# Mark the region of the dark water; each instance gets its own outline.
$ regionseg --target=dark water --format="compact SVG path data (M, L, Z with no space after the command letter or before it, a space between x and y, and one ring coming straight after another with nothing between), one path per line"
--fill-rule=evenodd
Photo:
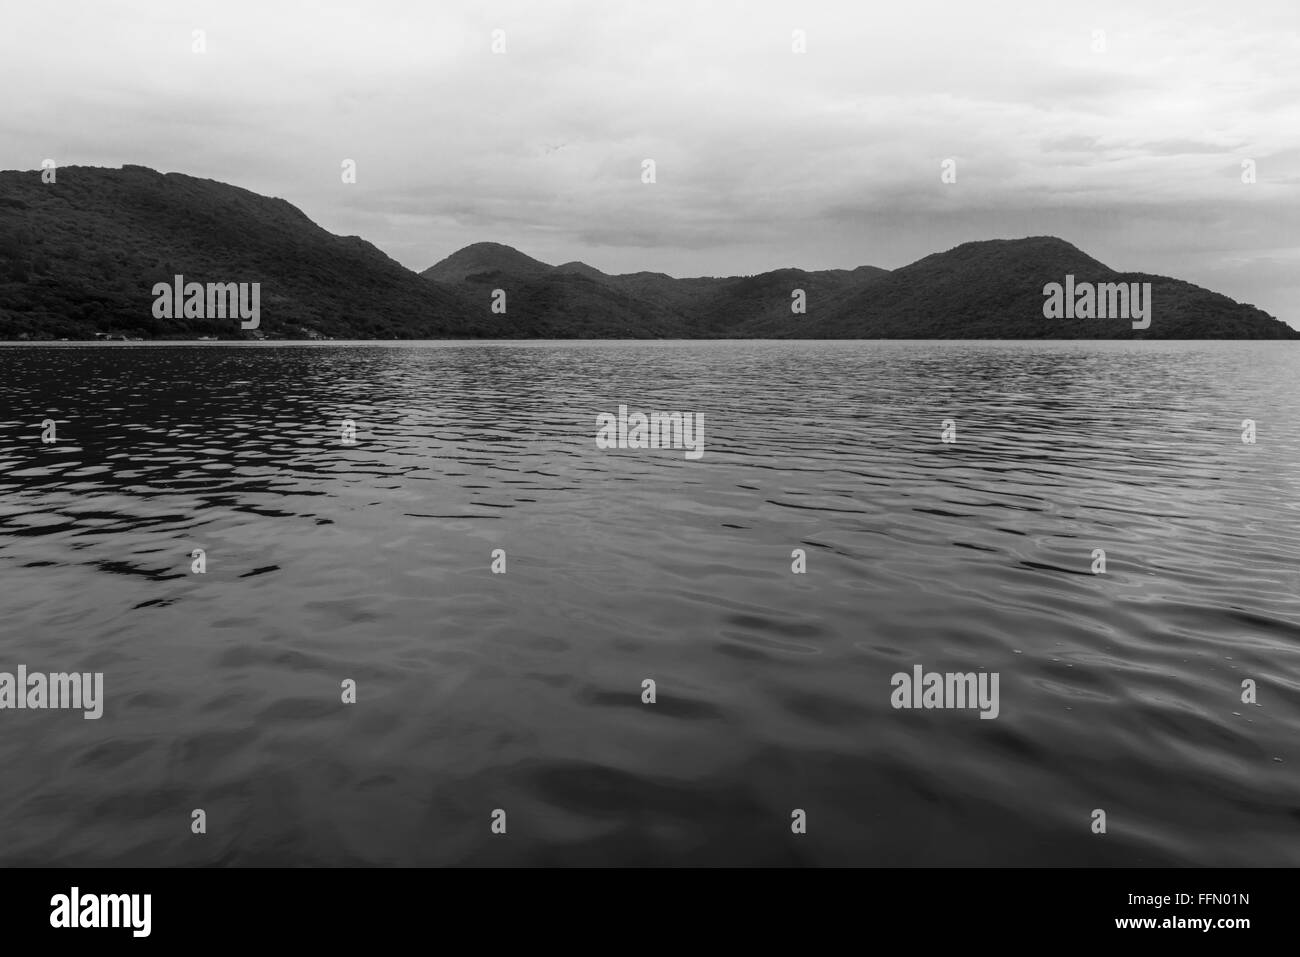
M71 711L0 711L0 864L1300 864L1300 349L1294 344L691 343L13 347L0 349L0 670L103 671L107 704L98 722ZM689 462L680 451L597 450L595 416L618 407L704 413L705 457ZM982 721L974 711L892 709L890 675L918 664L929 670L999 672L1000 716ZM192 548L207 549L207 575L190 574ZM791 574L791 549L807 550L808 574ZM340 420L356 421L357 445L340 444ZM44 418L57 420L58 444L40 443ZM1258 682L1258 704L1241 703L1242 679ZM957 420L957 444L940 442L942 419ZM490 572L492 549L506 549L507 574ZM206 810L208 833L191 834L192 809ZM1242 419L1258 422L1257 444L1241 442ZM1093 548L1107 551L1107 573L1091 574ZM357 681L357 704L340 702L343 679ZM807 834L790 833L794 808L807 812ZM641 703L642 679L657 681L657 703ZM1091 833L1093 809L1107 811L1107 834ZM489 831L496 808L507 811L507 834Z

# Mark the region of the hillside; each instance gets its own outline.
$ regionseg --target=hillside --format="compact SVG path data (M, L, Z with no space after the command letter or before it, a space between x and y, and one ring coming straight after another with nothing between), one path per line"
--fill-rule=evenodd
M524 338L691 338L691 330L685 316L645 298L631 296L610 283L594 280L576 272L549 271L545 274L521 276L498 271L475 273L456 287L465 301L489 315L494 291L500 289L506 293L506 314L494 316L505 336Z
M520 277L538 276L552 271L553 267L532 258L508 246L491 242L479 242L463 248L421 273L424 278L440 282L460 282L480 276L497 273Z
M471 313L456 292L418 277L362 239L329 234L289 203L209 180L129 166L120 170L85 167L59 168L55 184L42 184L39 172L0 172L0 337L87 338L95 332L109 331L146 337L243 336L235 319L154 319L152 287L181 273L189 282L261 282L261 333L266 335L351 337L466 336L484 334L489 318Z
M451 277L453 262L467 277L452 286L483 302L494 287L505 290L511 304L525 315L521 335L552 335L605 309L628 329L644 328L645 334L709 338L1035 338L1298 339L1300 333L1256 308L1183 281L1149 274L1116 272L1060 238L1034 238L970 242L890 272L869 265L850 270L779 269L751 276L678 279L652 271L611 276L578 261L554 267L497 244L479 244L463 249L424 274ZM1068 275L1078 283L1151 283L1152 311L1150 328L1133 329L1132 318L1045 318L1043 288L1050 283L1064 284ZM793 314L791 294L798 288L806 293L806 315ZM622 293L622 299L602 293L602 289Z
M1250 305L1169 277L1117 273L1061 239L1045 237L967 243L890 272L872 266L833 270L778 269L750 276L679 278L647 271L612 276L580 261L551 266L501 243L475 242L416 275L361 238L333 236L289 203L209 180L129 166L119 169L64 167L55 184L42 184L39 172L0 172L0 339L82 339L105 333L145 338L472 338L476 337L563 338L1300 338L1300 333ZM1079 282L1151 282L1154 311L1150 328L1135 331L1127 319L1049 319L1043 317L1043 287L1069 275ZM240 330L238 319L154 318L153 286L179 274L196 283L261 283L261 326L256 332ZM807 297L806 315L791 312L791 293L800 288ZM506 291L506 314L493 314L491 304L495 289Z
M1033 237L1024 239L974 242L923 258L828 304L824 310L810 310L810 330L829 338L1300 338L1300 333L1254 307L1176 279L1140 273L1116 272L1064 241L1053 237ZM1151 283L1152 314L1149 329L1134 329L1128 319L1044 318L1045 284L1062 283L1072 274L1076 283Z
M651 337L785 337L802 335L804 318L791 312L791 292L802 288L810 301L828 303L831 297L867 286L889 272L869 265L852 270L822 270L780 269L752 276L680 278L652 272L612 275L577 261L551 266L501 244L484 242L465 247L421 273L425 277L451 283L470 300L487 304L493 289L505 290L511 323L520 335L564 335L555 331L575 327L569 335L582 338L596 316L605 315L622 335L636 335L636 328Z

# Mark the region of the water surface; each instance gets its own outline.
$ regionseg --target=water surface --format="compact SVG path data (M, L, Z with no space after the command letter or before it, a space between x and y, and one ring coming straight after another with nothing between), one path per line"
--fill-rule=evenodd
M0 670L103 671L107 701L100 721L58 711L0 711L0 864L1089 864L1298 865L1300 814L1300 350L1295 343L496 342L419 344L22 346L0 350ZM679 450L597 450L596 415L619 407L703 413L705 457L691 462ZM999 672L1000 714L892 709L890 676L919 664L928 670ZM191 575L191 549L207 550L207 574ZM208 834L190 834L192 809L206 810ZM507 835L489 832L494 809L507 811ZM1241 702L1244 678L1258 682L1258 705ZM808 834L790 833L794 808L807 812ZM58 443L40 443L45 418L57 421ZM340 683L357 681L357 704L341 703ZM1091 833L1092 810L1106 810L1107 834ZM657 681L657 703L641 703L643 679ZM341 444L342 420L356 422L357 444ZM940 442L942 420L956 421L957 443ZM790 572L795 548L807 552L807 574ZM1241 442L1244 418L1257 421L1258 442ZM1106 574L1092 574L1094 548L1107 552ZM491 573L496 548L507 553L507 574Z

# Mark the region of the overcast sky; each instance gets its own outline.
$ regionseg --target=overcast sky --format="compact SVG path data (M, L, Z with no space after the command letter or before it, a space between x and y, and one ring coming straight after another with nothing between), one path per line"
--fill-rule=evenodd
M1063 237L1112 267L1173 275L1255 304L1300 328L1300 2L919 2L707 0L468 2L361 0L354 2L62 0L6 4L0 36L0 168L137 164L211 178L287 199L331 232L360 235L417 271L472 241L500 241L553 264L578 258L610 273L648 269L679 275L730 275L780 267L898 266L969 240L1047 234ZM957 183L941 183L941 163L955 159ZM356 160L357 183L341 182L343 160ZM640 181L645 158L656 161L656 184ZM1255 161L1257 183L1242 183L1242 161ZM806 31L807 53L791 52L795 29ZM206 31L206 53L193 53L193 30ZM505 31L505 53L492 53L493 30Z

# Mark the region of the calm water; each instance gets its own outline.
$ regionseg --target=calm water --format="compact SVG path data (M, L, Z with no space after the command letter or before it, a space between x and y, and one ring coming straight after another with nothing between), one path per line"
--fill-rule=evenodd
M0 670L104 671L106 706L98 722L71 711L0 711L0 864L1300 864L1300 348L1290 343L693 343L0 347ZM680 451L597 450L595 416L618 407L704 413L705 457L689 462ZM890 675L918 664L932 671L998 671L1001 714L892 709ZM189 573L194 547L207 549L207 575ZM42 419L57 419L58 444L40 443ZM808 574L791 574L791 549L807 550ZM207 811L208 834L189 833L193 808ZM942 419L957 420L957 444L939 442ZM1241 703L1242 679L1258 682L1258 705ZM790 833L793 808L807 811L808 834ZM357 445L340 444L342 419L356 421ZM1107 574L1091 574L1093 548L1107 551ZM1241 442L1242 419L1258 422L1258 443ZM357 681L357 704L340 702L343 679ZM507 835L489 832L496 808L507 811ZM494 548L507 551L507 574L490 572ZM641 703L642 679L657 681L657 703ZM1094 808L1108 813L1106 835L1090 832Z

